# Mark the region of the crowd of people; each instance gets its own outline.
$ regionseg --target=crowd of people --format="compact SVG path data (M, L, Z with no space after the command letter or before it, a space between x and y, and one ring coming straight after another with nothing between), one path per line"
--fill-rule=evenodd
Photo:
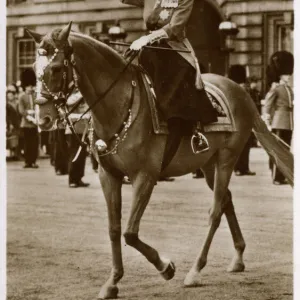
M61 121L56 130L48 132L39 131L36 115L36 108L34 102L34 86L32 82L18 83L8 85L6 92L6 130L7 150L9 151L8 160L24 160L24 168L38 168L37 160L41 151L50 157L50 162L54 169L56 175L69 175L69 188L86 187L90 185L82 181L86 162L86 157L90 154L92 167L97 173L98 165L96 160L84 146L78 141L78 137L83 140L87 137L90 116L88 115L76 124L77 137L73 135L69 127ZM256 106L258 111L262 116L270 130L288 147L290 147L293 129L293 91L291 87L291 75L293 71L293 57L291 53L283 51L274 54L268 67L268 83L269 89L264 98L258 87L258 79L254 76L247 78L245 67L240 65L231 65L228 77L247 90ZM235 176L252 176L257 174L249 168L249 157L251 147L259 147L258 143L252 132L235 166ZM285 184L287 180L270 160L270 168L272 172L272 180L275 185ZM70 109L83 98L79 91L68 97L67 104ZM83 101L70 116L72 121L76 121L87 107ZM203 172L199 169L194 172L193 178L203 178ZM173 181L175 178L159 178L163 181ZM124 183L130 183L129 178L125 176ZM272 66L272 62L276 62L276 66Z
M7 143L6 147L8 152L7 160L24 160L23 168L29 168L38 169L37 159L42 151L50 159L50 163L54 168L56 175L69 175L69 187L73 188L80 187L86 187L90 185L82 181L84 173L86 158L88 154L87 149L82 149L78 152L80 144L76 137L72 135L69 127L62 123L58 123L58 129L49 132L39 130L36 115L36 107L34 103L34 86L31 84L26 84L21 87L19 82L16 84L7 85L6 98L6 139ZM83 132L88 125L88 121L86 117L82 121L77 123L75 129L81 139ZM71 109L82 97L79 92L69 97L68 101L68 105ZM69 116L74 122L82 112L86 108L84 102ZM93 158L93 168L97 172L97 165Z

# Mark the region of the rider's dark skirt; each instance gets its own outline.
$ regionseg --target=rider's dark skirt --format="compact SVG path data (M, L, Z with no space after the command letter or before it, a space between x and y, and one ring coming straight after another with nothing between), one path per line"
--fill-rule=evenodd
M210 101L204 92L204 90L197 90L195 86L195 78L196 70L180 55L174 51L149 49L145 48L140 55L140 63L152 78L156 93L159 107L165 118L168 120L172 118L178 118L190 121L200 121L202 125L216 121L217 114ZM167 43L161 42L158 46L168 47Z

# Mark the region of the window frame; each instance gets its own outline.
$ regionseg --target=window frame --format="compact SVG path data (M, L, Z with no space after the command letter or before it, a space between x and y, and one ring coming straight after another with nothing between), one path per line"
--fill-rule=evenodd
M32 68L32 64L34 63L36 56L36 45L32 38L26 37L22 38L18 38L16 41L16 52L17 50L16 57L16 68L17 78L20 78L22 71L26 70L24 69L28 69ZM20 64L21 55L20 57L21 52L20 45L23 42L28 42L32 43L34 47L34 52L33 50L34 56L29 56L30 57L34 57L33 61L32 63L24 64ZM27 54L25 57L25 60L28 56Z

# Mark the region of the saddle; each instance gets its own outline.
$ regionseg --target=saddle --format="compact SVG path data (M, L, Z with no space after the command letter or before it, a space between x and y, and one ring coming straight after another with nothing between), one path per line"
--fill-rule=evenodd
M228 100L222 91L216 86L207 81L203 81L205 86L205 90L211 102L217 113L218 121L206 125L201 128L201 124L196 125L204 130L202 132L232 132L236 131L236 128L234 120L233 115L229 106ZM155 91L153 86L152 81L146 71L140 66L141 75L145 88L150 109L152 118L153 130L155 134L169 134L167 122L163 119L161 114L157 108L156 97Z

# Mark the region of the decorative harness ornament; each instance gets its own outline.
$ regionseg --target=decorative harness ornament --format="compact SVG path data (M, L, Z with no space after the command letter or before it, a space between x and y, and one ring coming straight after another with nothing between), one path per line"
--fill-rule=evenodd
M118 81L137 55L137 53L133 54L129 61L111 84L101 96L100 98L93 102L77 121L73 122L69 119L70 114L85 100L83 98L76 103L70 111L68 111L67 104L67 99L75 88L78 90L78 79L73 51L71 44L67 44L67 46L70 51L70 60L64 50L59 50L58 48L54 48L54 54L48 59L46 50L40 47L37 52L38 56L36 60L37 86L37 96L36 104L41 105L45 104L48 100L49 96L54 99L54 105L60 115L60 119L66 121L73 135L75 135L80 145L76 155L75 154L74 161L76 160L83 146L87 145L84 139L80 139L74 127L74 125L82 119L84 115L88 112L105 97ZM49 89L44 79L45 70L55 59L58 53L64 53L64 71L62 77L61 91L54 93ZM120 143L126 139L130 125L131 127L132 119L132 113L130 108L128 112L128 119L122 123L121 129L113 137L116 141L114 146L111 150L107 150L107 146L105 142L99 138L93 146L93 134L88 134L91 138L90 147L95 146L99 156L104 156L110 154L116 154ZM68 84L69 60L71 63L73 80ZM133 102L134 90L136 86L136 81L131 82L132 87L131 104L131 108ZM43 85L49 95L43 95L42 90Z

